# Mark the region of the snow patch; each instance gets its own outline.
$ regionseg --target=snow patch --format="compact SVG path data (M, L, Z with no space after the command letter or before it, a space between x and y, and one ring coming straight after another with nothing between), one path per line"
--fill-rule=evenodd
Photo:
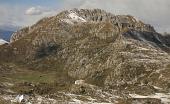
M8 43L8 42L2 39L0 39L0 45L2 45Z
M83 80L76 80L75 83L77 85L81 85L85 83L85 81Z
M86 22L86 20L79 16L75 13L74 12L70 12L69 17L73 20L77 22Z
M24 101L24 95L19 95L16 97L16 101L20 103L22 102L23 99Z
M60 21L65 22L69 24L74 24L74 22L80 23L83 22L87 22L85 19L79 16L78 15L77 13L70 11L68 15L68 19L63 19Z

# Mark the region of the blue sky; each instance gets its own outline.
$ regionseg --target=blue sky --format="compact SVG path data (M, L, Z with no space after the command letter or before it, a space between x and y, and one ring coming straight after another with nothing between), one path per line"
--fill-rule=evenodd
M169 13L170 7L170 0L0 0L0 15L1 13L0 20L0 26L7 25L25 26L29 26L35 23L40 19L44 17L49 16L57 15L60 11L68 9L77 8L99 8L105 10L114 14L128 14L132 15L141 20L154 26L158 32L170 32L170 11Z
M59 2L60 4L62 0L0 0L0 3L3 4L15 5L19 5L34 6L38 5L45 6L50 6L55 7L59 6Z
M62 2L61 1L63 0L0 0L0 15L1 13L0 20L0 25L8 25L10 24L20 26L25 26L34 24L37 21L42 18L46 16L51 16L52 14L56 15L53 12L59 10L60 7ZM38 14L34 13L36 15L27 14L26 15L26 11L30 9L31 8L33 8L32 11L33 12L33 10L38 10L42 12ZM46 13L42 13L45 11L46 11Z

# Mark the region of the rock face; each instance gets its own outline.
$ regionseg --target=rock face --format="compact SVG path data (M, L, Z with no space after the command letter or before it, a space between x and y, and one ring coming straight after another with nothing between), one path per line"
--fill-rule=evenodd
M53 28L53 32L54 31L56 27L55 26L56 25L55 22L59 22L59 21L68 23L69 24L85 22L98 23L104 22L108 22L110 23L119 29L119 31L120 31L126 28L138 30L145 31L150 31L155 32L154 28L151 25L145 24L141 21L140 21L129 15L117 15L117 16L110 13L107 13L106 11L98 9L91 10L85 9L73 9L73 10L61 12L60 14L55 17L47 18L45 18L41 20L35 25L31 27L28 27L24 28L17 32L13 34L11 38L11 42L12 42L19 39L25 35L30 33L37 29L42 27L42 23L43 24L45 25L45 21L47 24L47 21L50 22L51 26L54 26ZM47 31L50 31L50 27L49 30L46 30ZM46 31L45 30L43 31L44 32ZM41 29L40 31L42 32Z
M75 80L83 80L87 83L95 85L104 89L114 89L126 92L146 95L151 94L156 92L155 86L159 87L165 90L170 90L170 76L169 78L170 63L169 65L170 60L169 51L170 47L169 43L170 39L156 32L152 26L144 23L138 20L131 16L127 15L114 15L105 11L98 9L91 10L85 9L72 9L74 10L64 11L60 13L56 16L42 19L36 24L30 27L25 28L13 34L11 41L10 46L5 47L7 51L8 50L12 51L13 58L5 58L5 51L0 53L3 58L9 62L9 60L13 62L22 62L26 68L37 70L46 70L57 69L58 73L60 73L61 77L66 76ZM0 50L3 50L3 46Z

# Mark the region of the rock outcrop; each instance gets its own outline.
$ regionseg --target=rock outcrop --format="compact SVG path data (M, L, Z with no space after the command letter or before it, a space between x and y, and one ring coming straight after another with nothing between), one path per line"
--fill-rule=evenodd
M148 31L155 32L154 28L151 25L145 24L137 19L136 20L133 16L127 15L114 15L103 10L97 9L92 10L84 9L72 9L74 10L65 11L61 12L61 13L54 17L49 18L45 18L39 21L37 24L30 27L27 27L20 30L14 33L11 38L11 42L13 42L19 39L25 35L31 33L31 32L35 32L34 30L38 30L38 27L40 30L36 32L43 32L45 33L45 31L52 31L50 30L54 31L56 28L56 23L60 21L72 24L74 21L74 23L87 22L95 23L108 22L117 27L119 31L123 31L125 28L138 30L143 31ZM48 30L41 30L43 24L44 25L50 25L46 22L48 21L49 22L51 26L54 26L50 29L49 27Z

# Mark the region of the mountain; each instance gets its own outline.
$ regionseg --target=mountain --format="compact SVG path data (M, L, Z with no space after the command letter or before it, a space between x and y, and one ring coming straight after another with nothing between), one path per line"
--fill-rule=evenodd
M20 28L19 26L9 25L0 25L0 38L1 38L9 42L10 40L11 35Z
M1 38L7 41L10 41L10 38L14 31L5 30L1 30L0 28L0 38Z
M0 69L2 77L0 92L7 93L9 97L10 95L9 89L13 91L12 95L16 95L8 99L14 99L17 94L22 94L26 96L25 99L28 103L27 98L33 98L29 102L36 103L40 102L37 99L41 98L44 103L50 102L57 103L100 103L131 104L135 104L139 103L144 104L151 103L155 104L168 103L170 102L169 97L170 84L169 80L170 60L170 49L169 38L156 32L152 25L146 24L132 16L128 15L115 15L99 9L74 9L64 11L55 16L42 19L32 26L23 28L12 35L9 45L4 45L0 47ZM7 94L2 96L2 98L6 98Z

